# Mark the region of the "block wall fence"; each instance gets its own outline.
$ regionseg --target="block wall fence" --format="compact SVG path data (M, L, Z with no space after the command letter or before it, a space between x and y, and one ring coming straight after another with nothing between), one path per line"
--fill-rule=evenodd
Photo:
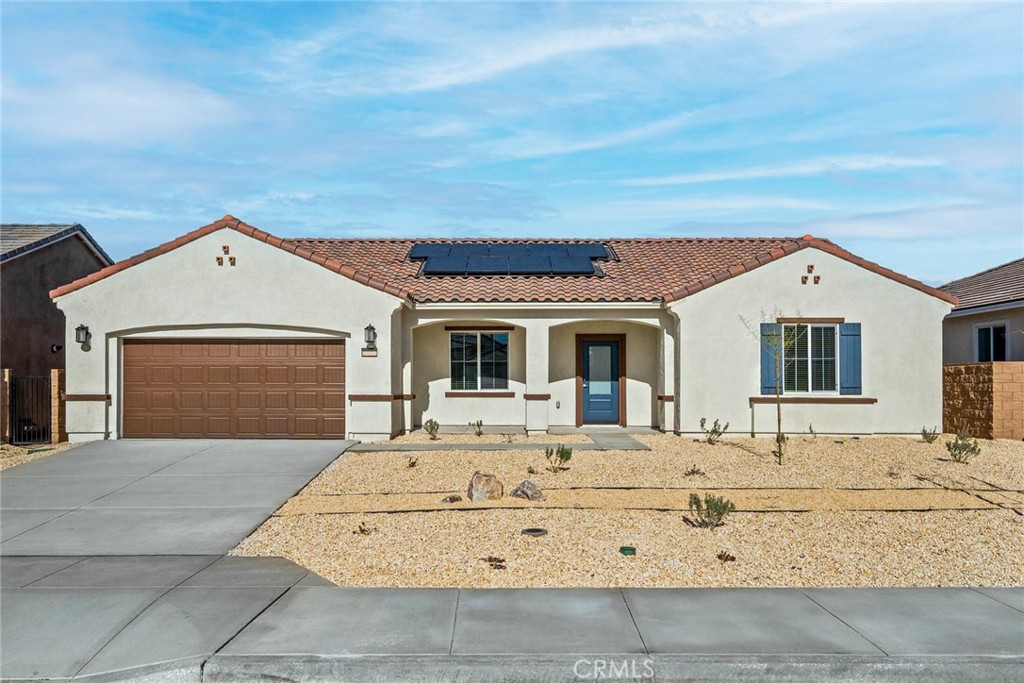
M950 433L966 430L976 437L991 438L1024 439L1024 362L996 362L949 365L944 366L943 389L943 431Z

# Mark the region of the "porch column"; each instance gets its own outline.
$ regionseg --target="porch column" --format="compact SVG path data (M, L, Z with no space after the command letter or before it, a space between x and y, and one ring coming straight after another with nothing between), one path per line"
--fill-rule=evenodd
M661 357L659 379L659 408L660 428L666 432L674 431L676 422L675 417L676 408L675 404L676 390L675 378L677 369L676 360L676 339L673 330L662 326L660 337ZM675 318L669 317L670 322L675 324Z
M549 326L546 321L532 321L526 324L526 388L525 392L526 428L528 433L546 432L549 426L548 413L548 406L550 399L549 376Z

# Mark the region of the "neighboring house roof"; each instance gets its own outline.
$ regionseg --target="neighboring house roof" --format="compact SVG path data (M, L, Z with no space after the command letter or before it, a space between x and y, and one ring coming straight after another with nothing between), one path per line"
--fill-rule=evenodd
M103 264L110 266L114 262L81 224L2 224L0 228L0 263L4 262L72 236L78 236Z
M959 304L954 310L958 311L966 309L1010 303L1018 301L1024 306L1024 257L961 279L956 280L938 288L943 291L955 295L959 300Z
M56 298L221 229L232 229L306 259L370 287L416 302L470 303L505 302L672 302L805 248L817 248L883 276L954 304L957 298L858 257L827 241L807 236L800 238L689 238L592 240L422 239L280 239L229 216L179 238L52 291L51 296ZM616 259L599 263L602 276L418 276L420 264L407 259L412 244L425 242L502 243L527 242L599 242L607 245L615 252Z

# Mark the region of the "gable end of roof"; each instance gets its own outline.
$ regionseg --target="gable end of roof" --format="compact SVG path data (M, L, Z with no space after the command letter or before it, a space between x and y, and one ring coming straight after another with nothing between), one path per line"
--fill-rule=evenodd
M403 299L409 299L409 293L398 287L360 273L340 262L318 254L309 249L270 234L246 223L229 214L218 220L175 239L134 256L113 264L96 272L50 291L50 299L55 299L85 287L127 269L178 248L219 230L231 229L244 235L305 259L362 284Z
M725 280L733 278L806 248L815 248L877 274L947 302L955 306L958 302L957 297L947 292L929 286L919 281L857 256L826 239L816 238L809 234L800 239L752 259L723 269L700 281L672 291L664 296L664 302L669 303L693 295Z

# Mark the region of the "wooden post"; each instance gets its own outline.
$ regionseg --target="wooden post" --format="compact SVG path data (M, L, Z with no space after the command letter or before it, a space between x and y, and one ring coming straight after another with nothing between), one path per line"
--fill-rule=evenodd
M0 442L6 443L10 443L10 427L9 423L10 407L10 383L11 373L10 369L3 369L0 372Z
M66 425L66 404L63 398L65 391L65 370L53 368L51 372L51 444L57 444L67 440Z

